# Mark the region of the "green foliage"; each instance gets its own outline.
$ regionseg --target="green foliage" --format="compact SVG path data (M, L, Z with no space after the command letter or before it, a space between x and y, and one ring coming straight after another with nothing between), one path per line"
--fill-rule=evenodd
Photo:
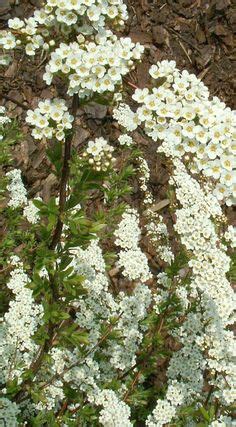
M3 137L0 141L1 146L0 155L0 202L4 199L5 189L6 191L7 180L5 177L5 172L7 167L11 165L12 162L11 147L17 143L21 137L21 134L19 130L18 124L15 120L11 120L11 122L6 125L2 126L0 124L0 135Z
M228 275L231 282L236 282L236 252L234 251L235 252L231 254L231 262L230 269Z

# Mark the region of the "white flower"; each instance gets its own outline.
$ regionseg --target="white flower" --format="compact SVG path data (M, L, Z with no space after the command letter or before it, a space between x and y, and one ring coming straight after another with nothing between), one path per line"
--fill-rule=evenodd
M130 409L127 404L118 399L118 398L114 391L107 389L105 389L99 393L95 400L96 404L104 408L100 411L99 421L103 427L132 427L130 420L131 413Z
M228 226L228 227L224 235L224 237L228 242L229 240L231 247L232 245L232 248L236 247L236 227L232 226Z
M144 102L146 98L149 93L149 91L146 87L145 89L136 89L134 95L132 95L132 97L135 101L139 103L143 103Z
M98 21L100 17L101 12L100 8L95 6L94 4L93 6L92 6L87 10L87 14L88 18L92 21Z
M21 178L21 171L18 169L14 169L5 175L9 178L10 182L7 186L7 190L9 191L10 195L10 199L8 203L8 207L9 206L16 208L23 206L28 203L27 202L27 193Z
M13 49L17 46L17 42L15 36L9 32L2 32L0 35L0 45L2 45L3 49L9 50Z
M48 99L39 102L38 107L34 110L27 110L26 122L33 126L32 135L35 139L42 139L43 137L50 138L54 136L60 141L65 138L65 129L71 129L74 118L69 113L65 101L61 99L56 98L52 100Z
M234 175L232 171L222 171L220 179L220 182L228 187L231 187L232 183L233 185Z
M96 138L95 141L90 141L88 142L88 146L85 152L84 153L84 157L90 156L89 157L89 163L94 166L95 170L100 171L104 171L108 169L115 160L116 159L112 157L112 153L114 149L103 137L99 137L101 138Z
M20 20L19 18L15 17L14 19L10 19L8 20L8 24L9 28L11 28L15 30L22 28L24 25L24 21Z
M32 200L31 199L28 203L27 207L26 205L23 211L23 214L30 223L35 224L39 219L39 210L34 204ZM34 200L41 200L41 198L39 197Z
M232 156L221 156L220 160L223 167L225 169L228 171L232 171L233 167L235 167L235 165L236 157L235 157L231 155Z
M122 135L120 135L118 139L118 140L121 145L125 145L130 146L133 144L133 140L132 137L128 136L130 135L124 134Z
M175 416L176 410L175 406L172 406L168 401L164 400L158 400L156 404L156 406L151 415L149 415L147 419L146 424L148 427L161 427L165 425L170 423L174 416Z
M141 122L137 115L133 112L132 111L129 106L121 103L118 108L114 109L113 112L113 116L118 122L121 126L125 127L128 131L132 131L136 129Z
M122 274L126 277L131 280L135 280L139 279L144 282L150 279L152 276L150 272L146 256L139 247L140 231L138 223L138 217L137 212L133 209L129 209L122 215L122 219L117 229L114 234L116 238L115 244L123 249L119 252L117 265L123 269Z
M213 194L219 199L217 200L221 200L225 199L225 197L229 195L229 193L228 189L225 185L219 184L217 184L213 192Z

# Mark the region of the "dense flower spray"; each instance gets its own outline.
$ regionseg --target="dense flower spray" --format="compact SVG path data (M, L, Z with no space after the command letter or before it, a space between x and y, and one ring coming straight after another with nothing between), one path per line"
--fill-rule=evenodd
M19 169L6 170L7 198L4 216L13 225L3 249L7 259L4 293L4 314L1 320L1 377L0 418L7 426L28 425L102 425L106 427L130 427L138 423L151 427L204 425L213 427L234 425L231 415L236 389L233 331L235 299L229 280L231 272L230 246L235 248L235 227L225 226L224 203L229 206L235 203L235 114L216 97L211 98L205 85L194 75L178 70L174 61L162 61L150 67L153 89L136 89L133 99L138 105L135 111L122 100L123 80L141 58L144 48L127 37L119 37L108 30L108 23L118 30L129 16L122 0L49 0L29 18L8 20L9 30L1 32L0 45L6 53L13 49L23 49L32 58L42 52L46 63L44 79L48 85L60 78L68 95L73 97L72 108L60 98L40 100L36 109L27 111L25 120L36 140L50 142L50 161L59 184L59 192L46 203L39 197L28 199L27 182ZM117 103L112 115L122 129L117 141L110 143L103 131L77 149L71 150L77 107L78 96L85 103L91 101ZM168 215L155 210L155 197L149 182L150 172L148 162L136 146L135 132L140 130L157 143L157 155L167 159L170 176L169 184ZM138 208L123 203L132 173L132 167L119 171L112 166L126 153L137 163L137 179L143 199ZM4 107L0 107L0 140L4 141L5 129L11 122ZM159 263L155 265L144 248L143 237L151 244ZM163 379L155 378L164 359ZM120 189L119 185L125 175L127 187ZM186 258L183 264L178 261L181 250ZM170 217L173 226L169 234ZM119 280L113 278L114 269ZM109 245L116 253L107 250Z

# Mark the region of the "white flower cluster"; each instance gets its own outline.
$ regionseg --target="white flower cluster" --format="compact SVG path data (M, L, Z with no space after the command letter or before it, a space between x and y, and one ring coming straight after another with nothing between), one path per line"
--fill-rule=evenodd
M2 106L0 106L0 142L3 141L4 137L5 137L6 131L8 127L7 125L10 123L11 123L11 119L7 116L6 112L6 108Z
M66 0L47 0L47 4L48 8L46 10L51 13L50 8L51 8L58 22L62 23L68 26L79 24L80 26L81 17L84 17L84 23L89 23L97 29L105 26L105 20L112 21L112 25L117 25L115 24L123 25L124 21L128 19L127 8L122 0Z
M163 220L162 216L154 212L151 208L147 210L146 215L148 221L145 227L147 231L147 234L156 250L157 255L164 261L169 264L174 260L174 255L171 248L169 240L169 235L167 227Z
M211 399L217 398L226 406L230 406L235 399L235 389L236 383L234 359L235 355L235 350L233 332L227 329L236 320L233 313L235 306L235 297L232 289L226 277L230 264L230 259L226 254L226 247L221 244L217 235L214 220L221 217L222 212L218 201L207 186L202 189L198 182L190 176L182 162L173 156L175 170L170 182L176 186L176 196L181 206L176 212L176 222L175 227L181 241L192 255L189 265L192 269L191 290L187 298L190 302L186 303L186 289L184 289L184 301L183 308L189 310L189 306L194 300L194 312L188 312L181 327L177 329L174 335L182 344L182 348L173 354L169 364L168 373L168 386L165 400L158 400L156 407L152 413L147 419L146 424L150 427L162 426L173 421L177 417L179 406L191 404L195 401L205 401L206 397L203 391L205 384L205 372L210 373L208 384L214 387ZM180 298L184 287L179 286ZM232 235L231 227L228 235ZM168 296L168 292L164 291L164 295ZM157 304L160 298L157 294ZM176 391L175 386L181 390ZM229 424L224 425L232 425L229 418ZM223 417L221 418L224 426Z
M185 322L179 330L178 334L183 345L182 349L174 354L169 367L169 375L173 378L182 378L187 390L190 377L192 385L188 392L188 397L195 393L202 393L204 369L208 369L212 376L208 383L214 386L213 397L217 397L224 405L231 405L235 398L236 380L233 360L235 356L235 350L233 332L227 328L234 323L235 296L226 275L230 267L230 259L226 254L226 247L220 243L213 220L221 215L221 209L215 196L207 189L202 189L197 181L188 174L184 166L179 160L174 160L175 170L172 181L176 186L176 196L182 207L176 211L176 230L180 236L181 241L192 254L192 259L188 262L192 270L191 290L191 297L195 297L195 304L197 304L197 313L189 313Z
M33 57L40 48L46 51L54 47L59 35L63 34L65 38L70 32L74 30L78 33L90 34L104 28L107 21L112 21L113 26L121 26L128 17L126 5L120 0L47 0L44 7L35 11L32 17L22 20L18 18L9 19L8 24L11 31L2 31L0 34L0 46L6 50L11 50L22 44L25 45L26 54ZM52 40L52 31L54 35Z
M130 421L131 412L129 407L123 402L119 399L114 391L107 389L103 389L96 398L96 404L104 408L100 411L99 421L103 427L132 427L133 424Z
M39 102L38 107L34 110L27 110L26 122L33 126L32 136L36 139L46 138L50 139L54 137L60 141L64 140L65 136L65 131L72 128L72 123L74 119L72 115L70 115L64 99L56 98L52 100L48 99Z
M103 137L99 137L101 138L96 138L95 141L89 141L88 144L86 151L83 154L84 158L89 157L89 161L88 159L89 164L93 166L93 168L97 171L105 171L115 162L115 158L111 157L114 150L114 148L110 145L108 143Z
M82 298L76 303L77 311L77 320L80 326L92 331L90 336L91 345L95 345L100 336L100 328L103 321L113 316L120 317L115 327L122 332L123 339L122 343L115 343L113 340L109 346L110 361L108 363L112 365L111 372L114 368L123 370L130 368L135 362L135 353L137 349L137 345L141 340L142 336L139 324L142 319L144 319L147 313L147 309L151 302L151 293L147 286L140 285L135 288L133 295L127 296L123 293L119 294L115 300L109 291L109 284L105 269L105 265L102 254L97 241L92 241L86 252L79 249L73 250L74 258L73 263L76 270L81 274L86 274L88 278L84 284L89 294L86 299ZM125 348L130 348L129 352L124 351Z
M200 313L189 313L180 331L176 332L175 338L178 338L182 345L181 349L173 354L168 369L168 378L174 380L178 379L184 386L186 393L186 398L184 402L191 403L195 400L203 400L204 398L202 391L204 384L204 372L206 368L206 359L197 341L199 336L204 334L204 327Z
M214 193L219 200L223 200L230 205L235 202L236 192L236 173L235 169L236 139L236 133L235 129L236 119L235 113L216 97L210 100L208 90L200 80L194 75L190 74L185 70L181 72L177 69L174 61L162 61L150 67L150 75L155 79L164 78L165 82L161 86L150 89L137 89L132 97L140 106L135 113L131 112L124 117L124 111L130 109L122 104L115 111L114 116L120 124L130 131L134 130L141 122L144 126L145 132L155 141L163 142L157 151L164 152L166 156L182 158L192 173L201 173L206 177L211 179L214 184Z
M10 301L8 310L4 316L3 323L4 338L1 343L1 361L3 365L5 374L5 378L11 379L18 376L18 382L22 381L20 375L27 367L28 369L37 350L37 345L33 342L32 337L41 321L43 314L43 307L35 302L32 290L27 287L30 282L29 278L23 269L23 265L16 256L10 261L15 267L11 273L11 277L7 285L8 289L13 293L15 298Z
M69 44L61 43L59 47L53 52L49 61L46 67L46 72L43 77L47 84L51 84L54 75L60 74L68 78L68 94L72 95L75 93L79 93L80 98L89 97L95 93L101 94L108 92L114 92L116 87L122 85L122 77L126 75L134 65L134 61L140 59L144 49L139 43L133 43L130 38L119 38L110 31L105 32L92 37L90 42L82 36L78 36L77 41Z
M21 177L21 173L20 169L14 169L6 174L10 181L7 186L7 190L9 191L10 199L7 205L14 208L19 208L19 207L23 208L23 215L29 223L36 224L39 219L39 209L34 205L33 200L28 200L27 197L27 192L22 181ZM43 200L39 197L37 197L34 200Z
M64 382L72 384L77 390L86 394L89 401L101 406L103 402L97 404L97 399L106 383L117 377L117 373L131 368L136 363L136 352L141 341L143 328L139 324L147 315L147 310L151 302L151 292L146 285L138 285L132 295L128 296L121 292L116 298L109 292L109 283L103 256L97 240L93 240L85 251L80 248L74 248L70 250L73 260L71 264L77 272L85 277L84 286L88 293L72 303L76 312L76 322L80 328L87 330L88 334L90 355L84 359L83 354L77 348L72 351L61 348L53 348L50 353L52 360L51 372L59 374L61 383L54 381L44 389L44 403L41 409L58 408L63 398L63 386ZM117 321L112 328L119 333L119 341L107 337L107 344L103 349L99 348L98 344L104 333L104 325L109 324L117 318ZM96 361L96 352L102 356L102 362ZM107 409L104 413L104 417L108 416ZM79 363L82 357L84 363Z
M139 165L139 172L140 176L139 177L140 187L142 191L144 194L144 198L143 203L147 205L151 205L153 203L154 199L152 194L148 189L148 185L147 185L150 178L150 170L147 161L141 156L137 158Z
M129 132L131 132L135 130L141 123L136 113L132 111L130 107L122 102L121 102L118 107L113 109L113 115L114 119L118 121L119 125L123 127Z
M36 224L39 220L39 210L35 205L32 200L29 200L27 205L24 207L23 211L23 215L27 220L28 222L32 224ZM38 197L33 200L37 200L41 201L42 199L39 197Z
M146 424L150 427L158 426L159 427L163 426L167 423L173 423L173 419L177 417L179 407L201 400L203 395L202 391L204 383L203 376L205 367L206 367L204 355L195 342L202 330L202 325L198 317L191 313L190 313L184 327L183 334L181 337L181 342L184 347L173 354L168 370L168 385L165 400L157 399L157 404L152 413L148 416Z
M231 225L232 226L228 226L228 227L225 233L224 232L224 237L227 242L229 242L231 247L234 248L236 247L236 227Z
M64 399L64 392L63 388L65 383L70 383L74 389L76 389L78 393L86 393L88 401L93 403L96 396L100 390L97 384L101 381L100 365L96 361L93 356L89 356L84 359L82 353L77 350L71 351L61 348L56 347L51 350L52 365L51 368L50 375L55 374L59 376L60 380L54 379L44 389L44 399L40 403L40 410L46 410L51 409L58 410ZM79 363L82 357L84 363Z
M40 411L44 411L45 409L48 411L59 408L59 402L63 401L65 397L63 390L63 382L59 380L55 380L53 384L51 384L44 389L44 397L43 401L39 401L39 402L35 404L35 408Z
M176 412L176 408L183 403L185 393L184 389L184 385L176 381L173 381L169 384L166 395L166 400L158 399L156 406L151 415L149 415L146 421L146 425L149 427L161 427L166 424L170 423L175 416Z
M10 195L10 199L8 203L8 206L15 208L21 207L27 204L27 193L21 178L21 171L18 169L14 169L9 172L5 175L9 178L10 181L7 186L7 190L9 191Z
M0 126L2 126L6 124L11 122L11 120L6 114L6 108L4 106L0 106ZM0 138L1 140L1 135Z
M212 422L211 421L210 427L235 427L236 425L236 421L231 418L228 416L221 415L219 418Z
M123 371L129 369L135 365L137 352L140 344L143 338L143 327L140 326L140 322L147 316L147 311L152 299L151 292L147 286L141 285L137 285L132 295L128 296L121 292L119 295L119 311L122 315L117 323L117 329L122 333L122 343L118 343L111 341L109 348L109 354L111 355L110 362L112 367Z
M125 145L129 147L133 145L133 140L131 136L130 138L130 136L126 134L119 135L118 140L121 146Z
M175 407L170 404L171 403L166 400L158 400L156 406L151 415L149 415L147 419L146 424L148 427L161 427L165 425L171 421L175 415Z
M148 264L146 256L142 251L139 246L139 242L141 235L139 227L139 221L137 211L134 209L127 209L123 215L122 214L122 219L117 229L114 234L116 238L115 244L123 249L118 253L118 261L117 263L118 267L123 268L122 274L130 280L139 280L145 282L152 277Z
M12 427L16 427L20 424L18 422L17 417L20 411L16 404L17 403L12 402L6 398L0 398L0 424L1 426Z

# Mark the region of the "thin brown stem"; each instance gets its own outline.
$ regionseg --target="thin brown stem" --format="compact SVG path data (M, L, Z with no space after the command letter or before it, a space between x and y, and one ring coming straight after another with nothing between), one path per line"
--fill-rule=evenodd
M49 246L50 249L54 250L59 242L61 237L62 230L63 224L62 216L65 210L66 200L66 189L69 177L70 171L70 167L69 163L71 158L71 149L73 137L73 130L65 140L65 144L63 161L63 165L60 184L59 201L59 214L57 222L51 242ZM47 333L48 333L48 337L39 349L39 350L35 358L30 367L34 377L40 368L45 353L52 347L55 337L55 327L50 321L49 323ZM51 291L52 291L52 302L57 301L58 299L58 291L56 286L54 282L54 276L49 275ZM20 392L16 394L16 400L19 401L24 400L24 397L27 386L31 383L31 379L24 381L24 387ZM78 95L74 94L72 102L71 113L74 117L74 123L78 105Z
M110 334L112 330L115 325L113 324L111 324L108 328L104 335L101 337L97 344L94 345L85 355L79 362L76 362L72 364L63 370L63 371L60 375L60 376L69 371L75 367L81 365L91 353L93 353L107 338ZM42 386L43 389L52 383L58 378L58 374L55 374L47 383ZM116 322L118 321L121 315L120 315Z
M123 313L122 312L113 324L109 325L109 326L104 334L96 344L89 350L88 351L80 361L74 363L67 367L59 374L57 373L52 376L50 380L38 387L39 389L43 389L52 384L57 379L62 377L62 375L66 373L75 367L81 365L91 353L93 353L107 338L110 334L115 325L118 321ZM16 399L18 403L24 401L28 398L27 392L26 391L26 396L23 390L22 390L16 395ZM30 381L24 383L24 384L28 383L29 385ZM46 350L45 346L43 350ZM41 358L41 352L40 354L40 360Z
M213 392L214 392L215 387L214 385L210 385L208 393L205 401L204 406L205 407L207 406L209 402ZM214 376L214 380L216 380L217 376L217 371Z
M66 200L66 191L69 177L70 169L71 149L73 137L73 131L68 136L65 141L64 152L63 164L60 184L59 195L59 214L57 222L49 248L54 250L58 244L60 240L63 226L63 214L65 210ZM74 121L75 123L75 118L78 106L78 94L74 94L72 104L71 113L74 117Z
M153 351L153 342L147 349L147 354L145 358L146 359L141 362L142 363L136 362L136 364L120 377L120 380L124 378L135 369L138 368L138 370L135 374L134 378L130 386L124 395L123 400L126 402L134 389L135 385L137 384L147 362ZM160 321L154 331L153 333L152 331L153 336L156 334L160 334L164 325L164 314L160 317Z

